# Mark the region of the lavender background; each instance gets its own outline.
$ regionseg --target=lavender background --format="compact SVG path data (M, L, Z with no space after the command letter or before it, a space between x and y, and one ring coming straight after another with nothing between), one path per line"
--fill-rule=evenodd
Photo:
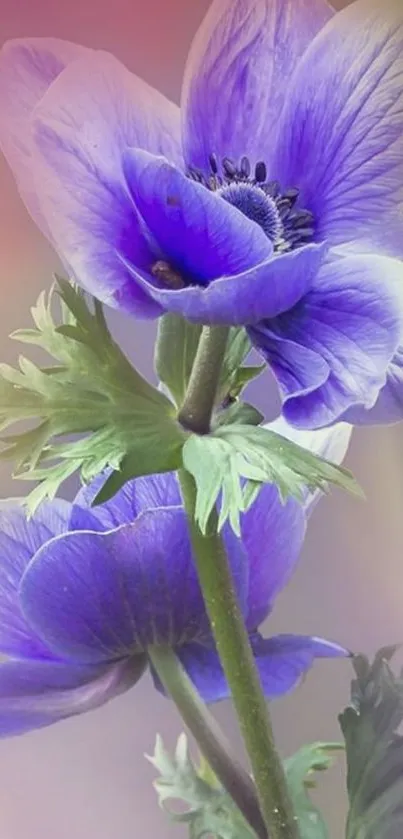
M151 784L154 773L142 756L152 751L157 729L171 746L182 728L174 707L157 695L147 679L139 687L100 710L45 730L0 744L0 839L133 839L148 836L165 838L185 836L186 831L170 824L158 809ZM293 631L325 635L354 649L370 653L383 644L403 640L401 600L403 529L402 427L356 431L347 462L367 492L367 504L360 503L336 493L321 503L312 520L299 570L270 620L270 632ZM51 35L111 50L133 70L177 100L182 71L189 43L209 3L205 0L100 0L71 0L65 5L49 0L0 0L0 43L14 36ZM29 324L29 309L41 289L50 285L52 271L57 267L56 259L25 212L4 161L0 159L0 359L14 361L19 348L6 338L12 330ZM339 739L336 715L347 699L350 671L345 662L322 662L297 692L271 707L279 744L286 755L305 742L320 739ZM114 331L142 371L152 375L153 326L113 317ZM330 822L332 839L343 837L344 799L342 770L339 766L322 779L318 798ZM241 747L230 707L222 703L215 712L240 753ZM254 398L271 413L276 409L269 382L259 382L254 389ZM1 496L25 491L12 483L7 469L0 469Z

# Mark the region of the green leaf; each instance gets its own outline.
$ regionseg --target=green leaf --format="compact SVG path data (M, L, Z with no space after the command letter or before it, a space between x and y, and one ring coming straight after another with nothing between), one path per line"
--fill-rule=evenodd
M390 647L379 650L372 665L365 656L356 656L353 661L356 676L351 685L351 702L339 718L346 744L347 764L347 787L350 804L346 830L346 839L397 839L403 835L403 736L397 732L403 720L403 674L394 675L389 662L398 647Z
M182 734L178 741L174 756L170 756L158 735L154 755L148 758L160 774L154 784L159 799L159 803L169 814L173 820L188 823L190 839L202 839L212 836L216 839L255 839L255 834L246 822L231 798L222 787L205 759L201 758L198 768L190 758L186 736ZM308 791L316 785L312 774L327 770L333 762L335 752L343 750L343 745L336 743L317 743L304 747L284 762L286 777L298 822L300 839L327 839L328 835L326 826L321 815L310 799ZM185 805L185 812L177 812L167 802L179 802Z
M211 770L207 773L205 762L197 769L190 757L186 735L182 734L179 738L173 758L166 750L160 737L157 738L154 755L147 758L159 772L159 776L154 783L158 796L160 806L164 808L173 821L185 823L189 826L189 839L206 839L210 837L217 839L256 839L255 833L248 825L232 800L217 782ZM167 802L177 801L185 805L185 812L176 812Z
M190 323L176 314L167 313L159 321L154 363L156 372L160 381L164 383L172 395L178 408L183 403L202 329L202 325Z
M231 327L229 334L226 350L223 362L217 396L217 403L227 405L237 398L248 383L259 375L265 369L266 365L256 366L241 366L243 362L248 355L252 348L251 343L244 327Z
M300 839L328 839L329 833L325 822L320 812L311 800L308 791L316 786L315 780L312 776L316 772L321 772L326 770L331 766L337 751L343 751L344 747L339 743L322 743L318 742L301 748L296 754L284 761L284 767L288 785L298 823Z
M2 437L3 447L0 457L14 462L16 478L40 482L26 500L32 512L43 499L54 497L63 481L77 471L85 483L109 466L113 470L104 492L111 492L132 477L153 472L171 471L181 464L180 452L186 435L175 419L175 410L170 400L148 383L131 365L109 333L101 305L94 300L91 308L83 292L63 280L58 280L59 289L53 288L49 295L41 294L35 307L31 310L35 328L16 332L12 337L45 350L57 363L41 368L24 356L20 356L18 369L0 364L0 429L8 429L20 421L34 423L34 427Z
M184 467L193 475L197 487L196 520L201 530L205 534L210 514L220 498L219 529L228 518L234 531L238 536L240 532L240 514L248 509L256 498L259 488L266 483L276 484L283 502L290 496L302 501L304 496L304 489L327 491L329 484L334 484L356 495L363 495L350 472L325 460L270 430L243 424L230 424L217 427L212 434L202 437L190 436L185 443L182 453Z
M238 397L246 385L261 374L265 369L266 365L264 364L257 366L241 366L234 375L232 383L229 392L229 398L233 399Z
M263 422L264 418L260 411L251 404L242 402L238 400L214 415L212 426L213 430L221 426L228 425L237 424L258 425Z

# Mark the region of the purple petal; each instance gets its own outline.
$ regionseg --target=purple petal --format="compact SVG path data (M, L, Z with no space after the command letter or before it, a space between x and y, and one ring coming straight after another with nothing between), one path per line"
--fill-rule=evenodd
M38 662L12 661L0 665L0 737L9 737L49 725L68 717L80 714L98 707L131 687L136 683L143 673L146 663L145 656L137 656L128 660L116 662L106 666L74 666L56 662Z
M70 530L88 529L102 531L113 529L123 524L133 522L141 512L151 509L162 507L175 507L180 506L182 502L177 478L175 473L163 473L141 477L126 483L122 489L105 504L92 507L92 503L107 479L107 474L100 475L89 485L80 490L74 501L70 523Z
M313 664L316 658L337 658L350 656L345 648L322 639L308 636L288 635L279 635L268 639L264 639L257 635L253 640L252 644L264 694L269 698L274 698L285 694L297 686L301 679Z
M278 330L272 332L270 322L268 321L249 328L248 333L253 344L269 362L279 384L282 393L288 395L310 394L327 382L330 373L329 366L324 358L306 346L280 334Z
M259 225L249 219L233 206L205 187L189 179L164 158L155 156L143 151L130 149L124 155L124 169L128 186L136 206L156 241L164 258L186 278L203 285L225 274L237 274L256 266L273 254L272 244Z
M306 294L323 260L326 250L325 246L312 244L290 253L273 256L270 242L260 228L217 195L190 181L163 160L157 160L141 152L132 152L129 156L131 169L130 177L135 185L133 196L149 227L163 250L163 256L172 262L172 268L183 273L184 279L197 280L199 284L177 289L159 287L127 260L123 260L133 279L150 297L166 310L178 313L192 321L206 323L240 324L253 323L288 310ZM256 264L261 257L264 261Z
M41 549L28 568L22 581L20 595L25 615L34 628L56 654L81 662L98 662L129 655L154 643L173 644L209 634L208 622L192 556L186 514L179 507L145 511L133 523L105 533L77 531L55 539ZM239 541L229 530L227 537L235 584L240 596L245 596L247 567Z
M375 404L380 389L384 386L389 365L401 341L403 322L403 288L401 280L401 262L378 256L353 257L337 255L327 261L316 277L313 288L293 310L260 326L259 333L249 333L271 365L279 381L284 397L283 414L289 422L300 428L312 428L324 426L345 418L345 410L356 404L363 404L369 409ZM317 363L307 363L316 357Z
M0 513L0 649L3 654L25 657L51 658L52 654L28 623L21 609L19 598L19 587L21 579L29 563L40 548L55 536L66 531L70 515L70 505L66 502L59 500L44 504L36 511L34 518L28 519L23 507L12 502L1 504Z
M78 283L108 305L119 307L144 317L156 317L161 310L133 282L117 255L118 251L140 268L148 267L152 259L139 217L127 192L122 171L122 155L127 146L140 146L157 154L163 153L180 165L179 138L179 111L175 106L132 74L111 55L100 53L70 65L49 89L35 110L33 120L36 150L35 161L35 178L42 209L48 222L54 244L62 258L70 265Z
M33 38L9 41L3 47L0 53L0 146L15 176L21 197L32 217L46 236L50 236L47 224L43 217L35 187L32 166L32 146L29 120L34 109L52 83L56 79L69 63L92 53L92 51L74 44L53 38Z
M275 178L300 189L302 204L315 214L318 237L328 240L333 245L347 243L362 251L382 250L389 255L403 257L402 217L401 210L403 199L403 65L402 56L403 22L398 4L391 4L386 11L382 4L355 3L338 13L317 37L299 64L278 129L277 152L274 163Z
M348 651L336 644L317 638L306 636L281 635L265 640L256 634L250 638L264 693L269 698L274 698L288 692L296 686L314 662L315 658L333 658L348 657ZM198 643L192 643L178 649L176 653L205 702L213 702L229 698L231 694L217 653L213 647ZM161 689L157 679L156 686Z
M198 642L184 645L176 650L177 655L202 698L207 703L229 698L231 694L226 679L224 675L219 657L214 647ZM164 692L155 676L154 677L155 683L157 688Z
M182 99L184 114L183 136L186 162L194 167L209 171L209 155L214 151L220 160L226 156L237 161L244 155L248 155L253 165L262 158L267 160L271 150L271 138L282 109L287 83L307 45L333 13L323 0L259 0L215 0L195 38L186 67Z
M352 425L345 423L339 423L333 426L316 430L308 430L296 429L287 422L282 415L264 427L290 440L296 444L333 463L341 465L347 452L352 432ZM307 487L304 491L304 509L306 516L311 514L322 494L320 490L311 493Z
M403 348L399 347L388 369L386 383L379 393L378 398L375 404L371 409L367 410L362 406L356 406L348 410L344 416L347 421L357 425L364 425L391 424L399 422L403 419Z
M293 499L288 500L286 504L281 503L277 488L272 485L265 485L261 490L256 500L250 509L242 518L242 540L248 557L249 579L247 626L251 630L255 630L269 614L277 595L287 583L294 570L302 546L305 533L305 517L301 506Z

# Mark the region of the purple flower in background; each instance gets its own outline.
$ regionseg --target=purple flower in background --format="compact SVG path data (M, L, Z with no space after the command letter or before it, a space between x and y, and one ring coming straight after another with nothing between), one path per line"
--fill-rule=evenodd
M403 417L401 349L403 316L402 224L403 180L403 24L398 2L385 9L363 0L335 15L324 0L214 0L192 47L185 72L181 110L128 71L109 54L50 39L14 41L5 46L0 61L0 140L28 209L78 283L107 304L149 319L169 310L203 323L248 325L251 338L273 368L283 396L284 417L299 427L323 427L342 417L355 422L389 422Z
M192 559L188 528L175 475L167 474L137 479L129 483L107 504L91 509L90 504L102 478L79 493L73 504L59 500L44 504L28 522L20 505L7 501L0 507L0 651L11 659L0 665L0 736L12 736L97 707L135 684L147 666L147 650L150 645L171 645L205 700L213 702L230 694L215 650ZM293 572L304 537L306 518L316 499L307 496L304 509L292 499L283 507L273 486L266 486L249 512L243 518L241 541L227 528L225 538L234 580L250 635L265 694L273 698L292 689L317 658L346 656L345 649L319 638L283 634L264 640L257 629L269 614L277 596ZM314 440L314 449L341 460L347 447L351 429L342 425Z

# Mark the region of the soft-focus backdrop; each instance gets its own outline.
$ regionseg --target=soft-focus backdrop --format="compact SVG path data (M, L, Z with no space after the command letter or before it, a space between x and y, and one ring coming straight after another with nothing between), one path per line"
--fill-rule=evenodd
M100 710L45 730L0 743L0 839L169 839L187 835L159 812L152 786L153 771L142 755L152 751L157 729L172 746L182 727L174 707L158 696L147 679L139 687ZM403 640L402 588L403 570L403 426L390 429L356 431L347 461L366 491L367 503L360 503L336 493L324 500L314 513L299 570L269 622L271 631L319 633L358 651L372 652L381 645ZM112 51L135 72L177 100L186 53L192 37L209 4L207 0L102 0L70 0L66 5L49 0L0 0L0 44L8 38L26 36L55 36ZM4 161L0 158L0 360L15 360L18 349L7 337L12 330L29 324L29 309L41 289L48 286L58 262L24 210ZM346 662L320 663L294 695L273 705L272 710L279 746L286 755L306 741L338 738L337 714L347 699L350 671ZM152 375L153 326L113 317L114 331L143 372ZM342 839L344 814L343 772L339 766L320 782L319 798L331 825L331 839ZM215 711L237 748L242 751L230 707L223 703ZM25 487L13 485L5 468L1 470L0 496L23 494ZM264 382L258 383L253 394L269 412L275 405Z

